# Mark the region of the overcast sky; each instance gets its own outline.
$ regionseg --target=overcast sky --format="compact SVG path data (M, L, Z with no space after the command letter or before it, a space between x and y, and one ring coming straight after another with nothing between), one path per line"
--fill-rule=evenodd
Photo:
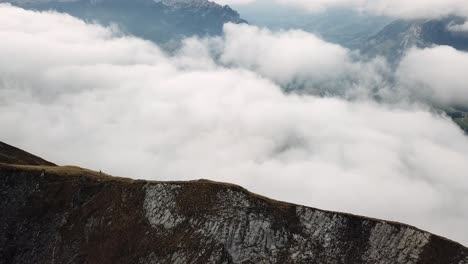
M188 39L176 55L167 55L153 43L132 37L123 37L109 29L57 13L38 13L0 4L0 120L1 140L25 149L59 164L73 164L121 176L159 180L184 180L204 178L232 182L269 197L316 207L405 222L468 244L468 179L468 140L461 130L446 116L433 113L425 103L431 101L443 104L466 103L468 54L446 47L436 47L423 50L411 50L396 71L392 71L382 59L366 60L356 58L351 51L301 31L274 32L247 25L226 25L222 38ZM417 99L377 103L371 98L376 86L383 95L395 98L403 91ZM285 94L280 87L299 83L308 88L311 95ZM399 87L387 87L387 74L398 80ZM324 90L328 91L325 97L317 97Z

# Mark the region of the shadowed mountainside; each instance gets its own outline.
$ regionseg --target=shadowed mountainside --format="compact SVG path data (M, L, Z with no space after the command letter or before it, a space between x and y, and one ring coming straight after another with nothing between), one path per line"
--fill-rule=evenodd
M2 142L0 142L0 163L14 164L23 165L35 165L56 166L54 164L34 155L12 146Z
M201 180L190 182L152 182L112 177L101 173L75 167L35 166L37 159L30 165L0 164L0 214L4 217L0 223L0 263L319 263L324 264L344 263L355 264L364 263L399 264L468 264L468 249L457 243L407 225L340 213L326 211L275 201L253 194L238 186ZM12 148L0 148L1 156L11 156L10 161L24 161L25 152Z

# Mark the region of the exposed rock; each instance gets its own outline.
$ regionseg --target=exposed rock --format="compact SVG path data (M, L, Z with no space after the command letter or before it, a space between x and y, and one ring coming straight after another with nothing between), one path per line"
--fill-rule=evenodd
M357 264L361 263L398 264L468 264L468 249L459 244L407 225L334 212L330 212L271 200L251 193L237 186L203 180L190 182L151 182L118 178L75 167L33 166L0 164L0 216L0 263L310 263L331 264L342 263Z

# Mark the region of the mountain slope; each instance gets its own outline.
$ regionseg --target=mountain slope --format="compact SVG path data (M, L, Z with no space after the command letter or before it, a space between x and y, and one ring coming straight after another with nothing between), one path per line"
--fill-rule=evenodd
M239 14L228 6L222 6L207 0L164 0L160 1L146 0L136 0L132 1L124 0L78 0L62 1L54 0L34 1L12 0L0 0L0 2L10 2L23 8L35 10L54 10L72 15L88 21L96 21L105 25L117 25L122 30L127 33L163 44L189 36L198 35L196 36L217 35L222 33L223 25L228 22L235 23L243 23L247 22L240 18Z
M150 182L111 177L100 173L74 167L58 167L0 164L0 212L3 218L0 224L0 259L2 263L319 263L324 264L328 263L451 264L468 264L468 249L456 243L406 225L339 213L325 211L271 200L251 193L237 186L206 181L184 182Z
M0 163L12 164L25 165L37 165L52 166L56 166L54 164L34 155L24 151L15 147L2 142L0 142Z
M463 23L463 19L455 17L432 20L418 20L412 21L398 20L391 23L384 28L378 33L367 40L360 49L370 56L380 55L384 55L392 61L397 61L403 55L405 51L412 47L424 48L434 45L448 45L460 50L468 51L468 32L454 31L450 29L452 25Z

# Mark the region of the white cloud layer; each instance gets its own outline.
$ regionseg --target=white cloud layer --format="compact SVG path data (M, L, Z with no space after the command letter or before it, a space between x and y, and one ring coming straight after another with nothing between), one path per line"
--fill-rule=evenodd
M410 19L423 18L436 18L449 15L456 15L468 17L468 5L466 0L385 0L269 0L273 4L280 4L297 7L312 12L319 12L333 8L350 8L358 11L370 13L376 15L384 15L394 17ZM223 4L237 5L242 4L249 4L258 1L266 1L264 0L216 0L214 1Z
M360 62L353 60L353 53L347 49L335 44L329 43L312 34L299 30L273 32L266 29L261 29L247 25L240 25L226 24L224 32L224 40L220 60L226 65L231 65L254 71L284 87L300 88L314 94L338 94L348 98L365 97L371 96L368 87L380 87L380 91L386 89L387 64L381 59L377 59L367 62ZM341 85L336 85L337 81Z
M353 62L349 51L299 31L275 33L248 26L228 25L223 39L189 40L176 56L168 56L152 43L130 37L117 37L109 30L96 25L90 25L66 15L28 11L0 4L0 127L2 140L26 149L58 163L80 165L119 175L168 180L183 180L203 178L233 182L270 197L327 209L343 211L406 222L468 244L468 178L468 140L450 120L417 107L384 106L368 100L347 101L339 98L325 98L284 94L278 85L298 79L327 81L337 77L337 86L350 71L362 76L349 82L359 86L368 85L367 63ZM234 67L221 66L212 56L214 44L221 61ZM403 68L412 70L410 58ZM248 47L242 35L251 41Z
M449 46L440 46L421 50L415 49L410 50L401 62L397 73L401 86L413 96L426 100L437 105L446 106L457 105L464 106L468 106L468 77L467 73L468 65L468 53L459 51Z

